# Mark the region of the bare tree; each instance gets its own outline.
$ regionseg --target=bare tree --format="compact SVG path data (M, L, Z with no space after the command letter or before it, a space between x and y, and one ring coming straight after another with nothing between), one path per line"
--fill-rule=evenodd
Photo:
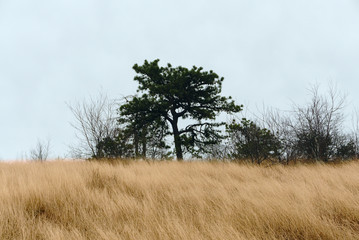
M45 161L48 159L50 152L50 139L48 139L45 141L38 140L36 145L30 152L30 157L32 160L41 161Z
M343 111L345 104L345 96L339 93L334 86L330 86L327 95L319 94L319 85L314 85L309 89L311 97L310 102L303 106L292 104L292 110L288 111L282 111L275 109L267 109L263 111L258 119L273 133L280 139L282 147L279 160L288 164L288 162L300 158L314 159L326 161L334 157L339 153L349 149L351 142L347 135L343 133L342 128L344 117Z
M101 158L101 151L98 147L100 142L104 139L108 138L112 138L116 135L117 127L117 121L115 116L116 112L116 105L115 101L110 100L107 95L101 93L95 98L90 98L88 101L84 100L75 104L67 104L76 120L70 124L76 129L76 137L78 140L78 145L70 147L72 156L79 158Z
M319 94L319 86L313 86L310 90L312 97L311 102L304 107L294 106L294 119L288 123L295 133L298 142L297 148L303 157L326 161L327 161L335 154L336 148L340 142L343 136L342 127L344 119L343 110L345 103L345 97L337 92L335 88L331 87L327 96Z
M262 111L260 116L257 121L262 123L264 127L270 130L276 137L281 143L281 148L279 149L280 153L278 157L279 162L287 164L291 161L297 158L296 140L296 136L293 130L292 125L292 121L290 113L293 113L286 111L282 111L278 109L271 108L267 108Z
M354 112L354 114L352 116L352 131L351 135L353 136L353 140L354 140L357 146L359 146L359 109L355 109Z
M352 126L350 134L349 132L350 138L350 139L352 142L354 149L355 154L354 155L353 157L358 158L359 148L359 109L355 109L354 112L354 114L352 116Z

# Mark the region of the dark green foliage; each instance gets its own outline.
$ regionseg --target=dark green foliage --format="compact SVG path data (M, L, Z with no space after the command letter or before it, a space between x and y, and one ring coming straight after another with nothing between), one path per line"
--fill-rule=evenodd
M349 140L348 142L340 144L337 149L336 156L337 158L344 159L352 159L357 157L357 150L355 142L353 140Z
M233 146L233 148L229 155L230 158L239 159L251 159L252 163L256 163L260 164L264 160L270 158L274 158L278 157L280 151L281 145L280 141L267 129L258 127L254 122L243 118L239 124L234 120L226 126L226 130L229 136L228 136Z
M300 155L308 159L320 159L327 162L331 155L332 156L334 152L334 148L332 136L328 134L324 134L322 131L318 131L314 129L308 129L299 129L303 131L297 134L297 143L296 147Z
M132 98L129 102L120 108L121 117L132 117L136 128L154 122L164 128L170 127L172 131L165 131L166 135L173 135L176 155L178 160L183 159L184 150L186 150L194 155L198 155L205 150L206 145L218 142L221 137L217 128L226 123L218 123L214 122L217 115L222 112L232 113L241 111L242 107L237 105L229 98L220 96L223 79L212 71L208 72L194 66L191 70L180 66L175 68L169 64L165 67L160 67L157 60L150 62L146 60L142 66L136 64L133 68L137 74L134 79L139 83L138 92L142 92L141 96ZM194 124L188 124L183 128L179 128L179 119L191 119Z
M110 158L114 157L118 157L122 154L120 154L121 149L118 144L116 140L109 137L106 137L106 138L99 142L96 147L97 147L98 156L103 157Z
M151 158L159 158L161 159L169 157L168 146L165 141L165 138L168 131L168 126L165 120L159 116L148 114L153 104L147 96L148 95L144 95L140 98L136 96L129 98L119 109L120 118L118 119L119 123L126 131L126 136L132 144L134 152L134 157Z
M128 158L133 156L133 148L131 144L129 142L126 136L126 133L122 132L119 132L114 138L108 137L107 137L100 141L97 145L97 149L98 157L96 158Z

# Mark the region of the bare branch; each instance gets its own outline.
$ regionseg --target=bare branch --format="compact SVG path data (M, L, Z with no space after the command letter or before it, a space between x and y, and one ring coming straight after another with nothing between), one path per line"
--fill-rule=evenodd
M73 115L76 120L70 124L76 131L76 137L78 140L78 145L70 147L73 156L79 158L100 157L97 147L100 141L107 137L113 137L116 132L116 127L117 121L115 116L116 110L116 105L115 101L110 100L107 95L101 93L95 98L90 98L88 101L84 100L75 104L67 104Z
M45 140L47 141L42 141L38 140L37 143L36 147L33 148L30 152L30 158L33 160L42 161L40 162L47 160L49 156L50 152L50 143L51 143L50 139Z

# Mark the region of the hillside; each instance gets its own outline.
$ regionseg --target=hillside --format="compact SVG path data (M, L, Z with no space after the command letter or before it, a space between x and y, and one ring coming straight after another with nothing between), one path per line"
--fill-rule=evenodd
M191 162L131 162L116 164L92 162L71 162L59 161L42 163L0 163L0 239L359 239L359 162L353 162L337 165L325 165L319 164L309 165L264 167L260 166L225 163Z

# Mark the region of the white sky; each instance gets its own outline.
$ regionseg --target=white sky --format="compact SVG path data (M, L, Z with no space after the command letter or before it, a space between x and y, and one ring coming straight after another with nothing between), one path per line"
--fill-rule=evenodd
M232 95L238 104L244 104L252 111L263 104L288 110L292 101L300 103L308 99L307 89L311 84L318 83L325 86L331 81L337 84L339 89L348 94L349 108L359 107L359 97L357 93L359 86L359 0L303 0L299 1L277 0L226 0L222 1L202 0L193 1L155 0L102 0L61 0L0 0L0 158L4 160L19 159L36 144L37 139L52 139L52 157L63 156L68 152L68 145L74 142L74 132L69 123L73 118L65 102L76 102L96 93L101 89L115 99L134 93L137 87L132 66L136 63L142 64L145 59L152 60L159 58L162 64L170 63L187 67L202 66L207 70L211 69L225 77L223 95Z

